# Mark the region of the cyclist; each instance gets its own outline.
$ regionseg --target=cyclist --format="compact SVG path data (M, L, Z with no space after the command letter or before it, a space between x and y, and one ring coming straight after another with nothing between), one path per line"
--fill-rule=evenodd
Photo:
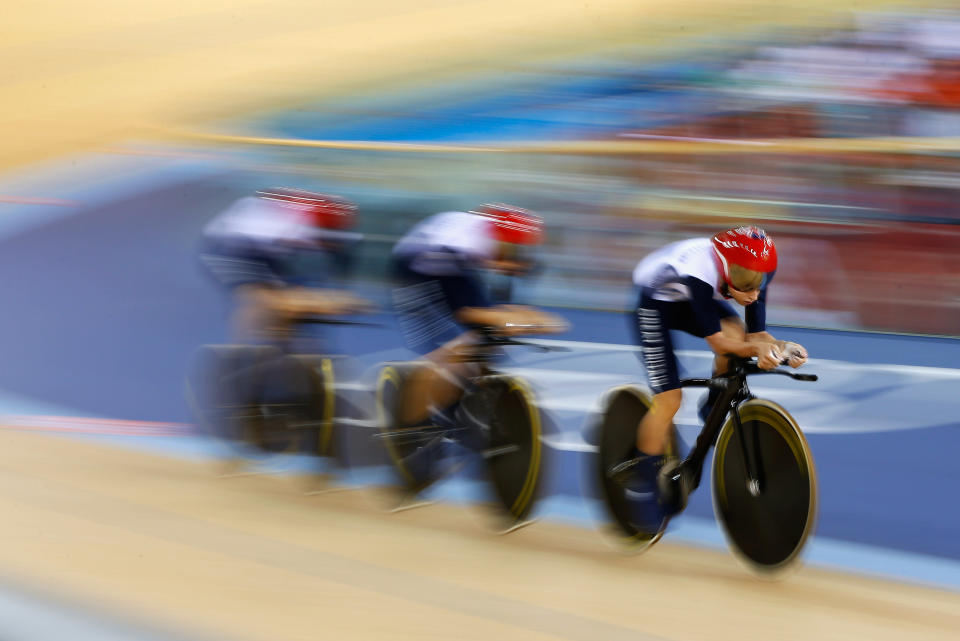
M202 262L217 281L232 292L235 305L231 322L233 338L242 342L258 342L286 334L297 319L310 315L338 314L362 311L369 307L365 301L345 291L317 287L317 280L324 282L344 266L350 248L359 236L348 231L354 221L357 206L347 200L334 196L285 187L262 190L238 200L208 223L204 229L200 256ZM304 262L310 264L310 259L327 259L315 265L309 279L298 272Z
M773 241L760 227L742 226L718 233L711 238L695 238L669 244L644 258L635 268L633 277L639 296L631 324L640 348L654 402L638 426L636 466L626 486L638 527L653 533L661 531L670 515L661 503L657 482L674 419L682 400L677 363L670 331L678 330L703 338L714 353L713 375L725 372L728 366L727 354L757 358L760 368L773 369L786 357L790 366L799 368L807 359L807 351L798 344L775 339L766 329L766 303L769 285L777 269L777 252ZM711 390L700 409L700 418L705 420L719 392ZM729 303L730 299L745 308L746 325Z
M416 225L394 246L393 257L398 284L393 293L394 308L408 347L421 354L429 367L419 367L405 385L399 419L405 425L416 425L444 410L448 413L461 396L467 381L480 373L480 365L464 357L479 337L473 329L485 327L504 335L559 332L566 329L566 324L560 317L526 306L493 303L480 274L485 270L516 276L527 272L534 265L526 249L541 242L543 234L543 220L531 211L503 204L488 204L469 212L453 211L434 214Z

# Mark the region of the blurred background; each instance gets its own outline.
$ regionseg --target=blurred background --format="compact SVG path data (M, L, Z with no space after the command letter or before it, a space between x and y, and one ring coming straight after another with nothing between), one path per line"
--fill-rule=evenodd
M411 226L431 213L502 200L543 214L549 232L539 255L542 271L514 285L514 301L555 308L575 321L567 340L625 345L631 270L647 253L669 242L753 221L775 237L781 259L767 314L778 336L793 331L835 374L818 396L784 395L808 425L821 473L823 538L912 555L853 561L864 548L822 547L818 562L954 590L917 597L908 616L885 615L880 596L856 611L856 636L911 634L934 639L956 630L955 590L960 586L960 515L943 504L960 483L953 460L958 428L954 398L960 316L960 11L944 2L867 0L848 6L822 0L573 1L439 0L147 2L39 0L10 7L0 27L0 260L4 367L0 373L0 421L19 430L135 435L148 451L194 456L191 414L183 399L183 374L197 345L225 340L227 302L196 268L200 230L213 216L258 187L281 184L342 195L359 204L360 243L348 287L385 305L390 248ZM21 518L4 532L7 585L77 590L111 554L99 548L84 570L30 561L77 544L63 523L29 520L28 491L3 497ZM107 459L68 474L54 461L11 454L31 442L9 437L4 476L72 487L112 468ZM569 390L583 383L572 374L536 379L543 396L567 396L553 420L575 442L595 401L571 406ZM405 356L394 333L338 336L342 348L368 365ZM594 353L599 386L643 377L632 360L609 365ZM207 631L215 638L270 638L271 627L227 625L224 613ZM684 577L704 589L741 584L707 561ZM537 627L532 616L515 621L551 638L577 638L574 625ZM676 630L670 621L644 630L661 638L702 638L703 629ZM236 512L289 499L290 518L303 504L260 488L256 505L237 504ZM580 482L572 458L554 489L574 495ZM135 482L132 462L96 490ZM670 556L654 561L654 588L677 560ZM794 591L769 610L775 621L798 596ZM623 581L605 556L603 582ZM707 492L692 517L711 518ZM390 627L358 632L349 638L380 638ZM498 600L480 614L495 619L504 608ZM273 638L314 638L299 628ZM818 574L800 589L824 590ZM417 617L393 615L413 632ZM169 473L148 464L154 483ZM477 629L477 637L518 633ZM202 617L181 616L178 624L195 625ZM251 587L248 604L266 598ZM165 607L191 607L164 596ZM614 639L630 630L604 628ZM691 369L708 361L690 355Z

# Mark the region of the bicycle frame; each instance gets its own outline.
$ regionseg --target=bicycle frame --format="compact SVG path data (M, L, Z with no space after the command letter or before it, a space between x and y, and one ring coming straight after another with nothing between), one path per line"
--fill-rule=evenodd
M457 411L438 413L428 418L425 425L398 426L388 412L382 414L377 438L383 439L395 466L399 469L408 492L418 493L449 472L437 474L426 466L411 472L405 461L417 457L419 451L438 451L435 459L453 460L458 469L470 454L481 457L489 476L489 486L509 523L503 531L510 531L525 523L535 503L540 485L543 452L541 419L533 391L520 379L496 368L500 347L522 346L543 351L565 350L554 346L544 346L500 336L490 329L479 328L479 339L458 354L460 362L476 364L476 370L463 379L463 390ZM389 381L395 390L394 397L398 399L403 382L401 375L382 375L380 381ZM443 445L454 444L458 447L451 451L439 452L437 445L418 446L428 440ZM382 397L378 396L377 406L387 409ZM406 364L410 369L424 366L415 362Z
M740 357L730 356L728 372L710 378L694 378L680 380L680 387L704 387L721 389L720 395L711 410L698 436L694 446L683 461L683 465L694 474L690 491L699 487L704 463L708 452L714 445L728 415L732 415L746 465L748 477L751 481L750 492L757 494L761 489L764 481L762 463L749 455L739 412L739 404L754 397L750 391L746 376L754 374L776 374L785 375L798 380L813 381L818 380L816 375L795 373L777 369L767 370L760 369L753 361Z
M469 377L469 381L476 383L488 379L492 379L505 375L495 365L498 349L509 346L520 346L543 352L562 351L569 351L566 347L543 345L502 336L497 334L495 328L489 327L478 327L473 329L478 333L480 340L468 347L463 356L463 361L478 364L480 370L478 374ZM376 436L381 438L399 436L414 439L437 433L449 434L467 431L469 427L454 425L444 425L440 426L431 426L420 429L403 428L382 432Z

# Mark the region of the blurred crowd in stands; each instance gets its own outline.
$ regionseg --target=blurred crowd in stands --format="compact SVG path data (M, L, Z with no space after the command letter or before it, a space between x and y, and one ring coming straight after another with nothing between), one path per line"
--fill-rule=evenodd
M674 150L663 147L608 154L405 154L400 151L338 152L289 149L271 152L283 164L351 186L366 212L367 260L361 262L372 280L396 234L431 212L493 198L530 207L545 216L550 230L544 249L543 269L516 293L531 303L619 309L628 306L630 269L644 254L672 239L711 233L743 221L762 225L776 240L782 257L769 319L774 323L956 335L960 326L960 34L960 11L870 14L855 16L846 26L825 34L794 31L767 35L767 43L710 44L709 50L666 65L630 64L629 55L578 68L578 75L524 71L515 83L500 75L501 97L484 91L463 99L434 99L429 110L382 106L365 121L354 109L350 118L308 133L315 137L372 139L370 133L413 132L425 143L433 131L442 142L477 142L480 132L495 141L511 135L554 142L575 139L699 143ZM741 141L721 152L708 148L715 141ZM302 123L287 121L281 134L297 134ZM761 140L781 141L775 151L765 151Z

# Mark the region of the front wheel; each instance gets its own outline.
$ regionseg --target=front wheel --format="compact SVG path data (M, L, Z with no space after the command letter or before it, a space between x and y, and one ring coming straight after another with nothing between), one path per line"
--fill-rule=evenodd
M527 521L536 503L539 491L543 465L542 428L540 412L533 393L523 380L509 376L491 376L480 380L474 399L488 399L489 407L486 429L487 436L482 454L499 510L504 518L504 530L509 530ZM473 398L463 400L463 409L469 411Z
M786 569L796 560L813 529L816 515L817 491L815 468L809 445L795 420L779 405L766 400L750 399L738 407L743 431L738 430L732 415L727 421L717 439L712 472L714 510L732 549L752 569L763 574L774 574ZM744 461L744 451L751 462Z

